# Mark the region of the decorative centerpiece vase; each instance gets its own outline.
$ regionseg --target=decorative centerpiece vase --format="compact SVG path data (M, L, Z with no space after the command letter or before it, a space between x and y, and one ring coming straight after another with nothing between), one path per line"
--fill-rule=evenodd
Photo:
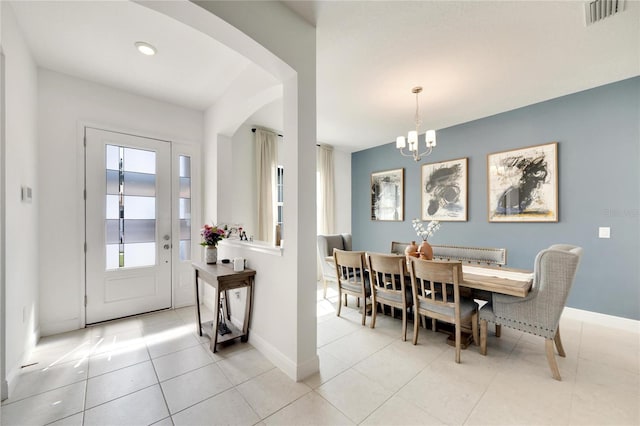
M431 246L427 241L428 240L423 240L419 247L418 248L419 257L422 259L428 260L432 260L433 258L433 250Z
M203 247L205 247L205 262L208 264L216 264L217 260L217 246L207 245Z
M410 245L408 245L405 249L405 255L407 259L407 262L409 262L409 258L412 257L419 257L418 248L418 247L415 242L416 241L412 241Z

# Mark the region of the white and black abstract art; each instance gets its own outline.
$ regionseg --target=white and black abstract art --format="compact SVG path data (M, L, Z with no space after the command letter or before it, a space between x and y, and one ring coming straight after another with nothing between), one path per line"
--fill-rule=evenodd
M404 168L371 173L371 220L380 221L404 221Z
M436 220L441 221L467 221L468 181L468 174L467 170L468 158L461 158L442 162L422 165L421 191L422 195L422 221Z
M557 142L490 154L487 156L488 206L488 222L558 222L558 187Z

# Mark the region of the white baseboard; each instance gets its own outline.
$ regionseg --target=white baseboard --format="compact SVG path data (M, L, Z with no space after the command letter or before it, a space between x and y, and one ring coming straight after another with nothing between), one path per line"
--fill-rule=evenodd
M82 328L78 317L73 319L53 322L48 322L45 324L41 324L40 329L40 336L44 337L76 330Z
M2 381L0 384L0 400L3 401L8 398L8 384L7 380L2 380Z
M297 382L301 381L313 374L319 371L319 359L316 353L312 359L308 360L301 364L297 364L284 355L264 339L255 333L250 332L250 336L249 340L252 346L256 349L277 367L285 373L289 377Z
M573 308L566 307L565 306L562 317L600 325L636 333L640 333L640 321L636 320L604 314Z

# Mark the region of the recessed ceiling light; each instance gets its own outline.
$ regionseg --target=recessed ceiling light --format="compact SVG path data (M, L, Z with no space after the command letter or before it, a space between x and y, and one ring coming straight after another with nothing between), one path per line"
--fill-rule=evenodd
M139 41L134 43L139 52L143 54L148 56L152 56L156 54L156 48L150 44L142 41Z

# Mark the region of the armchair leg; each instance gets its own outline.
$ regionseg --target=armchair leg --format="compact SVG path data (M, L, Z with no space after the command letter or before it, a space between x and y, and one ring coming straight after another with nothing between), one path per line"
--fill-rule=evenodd
M554 351L554 339L545 339L546 354L549 365L552 372L553 378L561 382L561 378L558 366L555 358Z
M487 329L488 325L486 320L482 319L484 320L480 320L480 352L481 354L486 356L487 350Z
M477 346L479 345L478 330L478 315L479 314L475 313L472 316L472 334L474 345Z
M560 336L559 325L554 338L555 345L557 349L559 356L563 357L567 357L563 347Z
M419 324L420 321L424 322L423 323L423 327L425 321L424 316L418 314L420 313L416 312L414 316L414 320L413 325L414 323L413 338L413 345L416 345L418 340ZM420 316L420 320L418 320L417 316Z
M344 296L344 306L348 306L347 303L347 299L348 295L346 293Z
M500 324L496 324L495 327L495 335L496 337L500 337L501 335L501 326Z
M336 305L336 315L339 316L340 316L341 310L341 302L340 304L341 297L340 290L339 288L339 292L338 303ZM345 296L346 298L346 295Z

